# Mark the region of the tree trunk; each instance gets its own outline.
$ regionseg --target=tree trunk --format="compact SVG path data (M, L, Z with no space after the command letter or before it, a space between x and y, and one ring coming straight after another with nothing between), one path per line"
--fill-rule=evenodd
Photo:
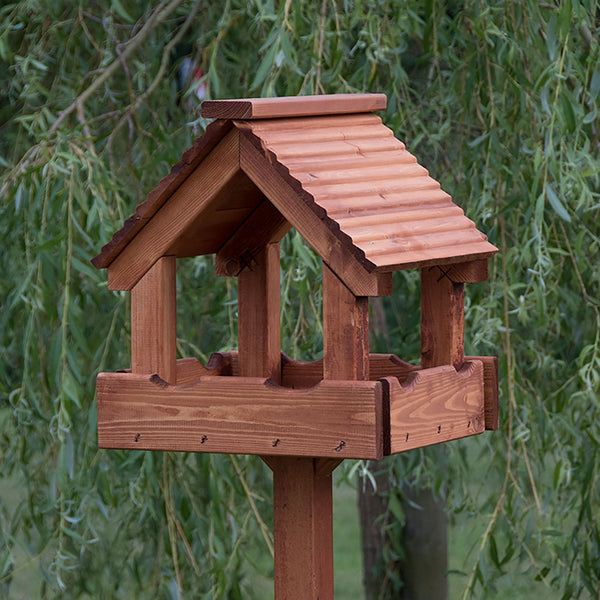
M448 599L447 564L447 519L444 499L435 497L432 489L404 486L402 505L405 517L405 525L403 530L402 545L405 555L398 565L403 585L401 600L444 600Z
M359 482L358 498L361 527L361 537L363 564L363 581L366 600L379 600L381 588L384 584L382 550L387 540L385 533L387 507L389 492L389 480L388 469L384 467L382 462L376 464L377 470L372 471L376 482L377 490L373 490L373 486L368 480Z

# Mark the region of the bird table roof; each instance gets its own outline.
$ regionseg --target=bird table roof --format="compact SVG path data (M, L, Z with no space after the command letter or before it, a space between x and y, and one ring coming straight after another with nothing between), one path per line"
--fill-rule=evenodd
M385 108L385 96L381 94L342 95L212 101L203 103L203 115L217 119L148 197L93 261L99 269L110 266L134 238L139 237L149 222L160 217L161 210L178 189L190 186L195 172L226 143L235 163L220 189L210 191L210 198L203 199L206 187L193 186L197 199L187 206L182 216L190 222L182 236L188 241L166 240L161 254L187 255L216 253L252 214L266 197L303 236L330 266L336 262L329 254L347 253L369 274L430 265L462 262L490 257L497 251L427 171L372 111Z

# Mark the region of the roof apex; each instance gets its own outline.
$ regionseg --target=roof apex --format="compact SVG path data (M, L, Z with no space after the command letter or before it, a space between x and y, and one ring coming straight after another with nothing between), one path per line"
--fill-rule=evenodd
M332 94L328 95L297 96L264 98L212 100L202 102L201 115L206 118L229 119L258 119L311 116L358 113L384 110L387 105L387 98L385 94Z

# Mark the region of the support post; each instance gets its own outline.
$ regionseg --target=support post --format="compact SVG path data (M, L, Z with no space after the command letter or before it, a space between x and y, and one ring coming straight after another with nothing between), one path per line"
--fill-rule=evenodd
M157 374L165 381L171 384L176 384L176 258L172 256L165 256L158 259L134 287L131 291L131 341L132 373Z
M401 596L406 600L446 600L448 596L447 518L444 500L435 496L431 489L403 486L403 507L406 519L403 535L403 546L406 554L400 565L404 587ZM458 371L464 360L464 283L456 283L450 279L447 267L425 267L421 271L421 364L423 369L444 365L453 365Z
M421 269L421 362L422 368L428 368L445 365L453 365L457 370L461 368L464 358L464 284L453 282L441 266Z

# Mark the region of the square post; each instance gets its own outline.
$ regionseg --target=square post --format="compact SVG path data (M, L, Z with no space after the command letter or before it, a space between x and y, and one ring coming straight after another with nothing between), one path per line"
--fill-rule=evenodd
M157 374L165 381L176 385L176 258L172 256L164 256L159 259L131 290L131 341L132 373Z

